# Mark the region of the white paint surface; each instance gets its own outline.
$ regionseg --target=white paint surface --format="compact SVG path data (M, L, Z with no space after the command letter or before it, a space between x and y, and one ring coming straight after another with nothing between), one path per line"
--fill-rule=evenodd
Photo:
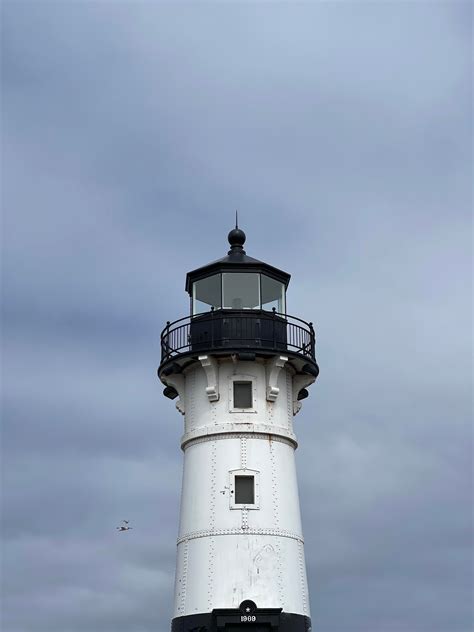
M293 433L293 370L277 357L266 361L240 362L229 358L195 363L185 371L181 397L185 404L185 432L183 436L184 464L177 560L174 617L209 612L213 609L237 607L245 599L251 599L260 607L281 607L287 612L310 616L295 462L296 439ZM258 472L258 508L232 508L230 477L233 470ZM232 381L237 376L247 376L253 380L254 401L251 411L234 411L232 399ZM275 371L276 362L282 365ZM267 400L269 392L273 401Z

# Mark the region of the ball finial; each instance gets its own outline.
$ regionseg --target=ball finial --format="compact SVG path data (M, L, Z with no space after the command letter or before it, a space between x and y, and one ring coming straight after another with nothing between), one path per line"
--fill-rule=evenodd
M229 254L233 252L240 251L245 254L245 251L243 251L243 244L245 243L246 237L245 232L238 228L238 213L236 209L236 219L235 228L230 231L228 235L228 240L231 247Z
M245 242L246 238L245 232L238 228L234 228L229 232L228 237L229 244L233 247L242 247Z

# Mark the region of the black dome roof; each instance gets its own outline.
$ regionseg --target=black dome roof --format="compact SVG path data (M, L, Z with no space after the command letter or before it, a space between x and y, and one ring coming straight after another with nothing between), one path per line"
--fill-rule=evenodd
M237 227L228 232L228 240L231 246L227 256L210 263L187 273L186 280L186 291L191 294L191 287L193 282L220 272L262 272L283 283L288 286L291 276L290 274L260 260L248 256L243 248L246 238L245 232Z

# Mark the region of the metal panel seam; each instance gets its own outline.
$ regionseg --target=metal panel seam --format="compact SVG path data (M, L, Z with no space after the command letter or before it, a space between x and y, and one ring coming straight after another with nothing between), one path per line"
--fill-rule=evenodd
M298 534L283 530L275 529L255 528L243 530L238 528L232 529L223 529L205 530L188 533L177 540L178 545L184 542L199 538L232 535L266 535L278 537L282 537L292 539L304 544L304 538Z
M301 590L303 606L303 612L306 616L308 613L308 606L306 590L305 573L303 551L303 545L300 543L298 543L299 566L300 574L300 578Z
M295 448L297 447L297 442L290 438L281 435L270 433L263 433L255 431L250 431L248 432L225 432L208 435L203 435L186 441L182 443L182 449L184 450L196 444L227 439L239 439L243 437L283 443Z

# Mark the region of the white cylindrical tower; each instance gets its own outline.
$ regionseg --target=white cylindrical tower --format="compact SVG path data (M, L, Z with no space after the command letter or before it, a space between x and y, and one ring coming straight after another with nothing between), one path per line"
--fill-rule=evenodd
M229 233L230 251L226 257L187 274L186 288L191 297L191 316L168 324L162 333L162 359L158 372L166 397L177 398L176 408L184 415L184 433L180 444L185 454L177 554L173 632L232 632L251 627L253 632L304 632L310 629L310 613L295 463L296 439L293 428L293 417L299 410L308 385L315 381L319 371L315 358L315 339L312 325L286 314L286 290L291 275L246 255L243 249L245 234L237 227Z

